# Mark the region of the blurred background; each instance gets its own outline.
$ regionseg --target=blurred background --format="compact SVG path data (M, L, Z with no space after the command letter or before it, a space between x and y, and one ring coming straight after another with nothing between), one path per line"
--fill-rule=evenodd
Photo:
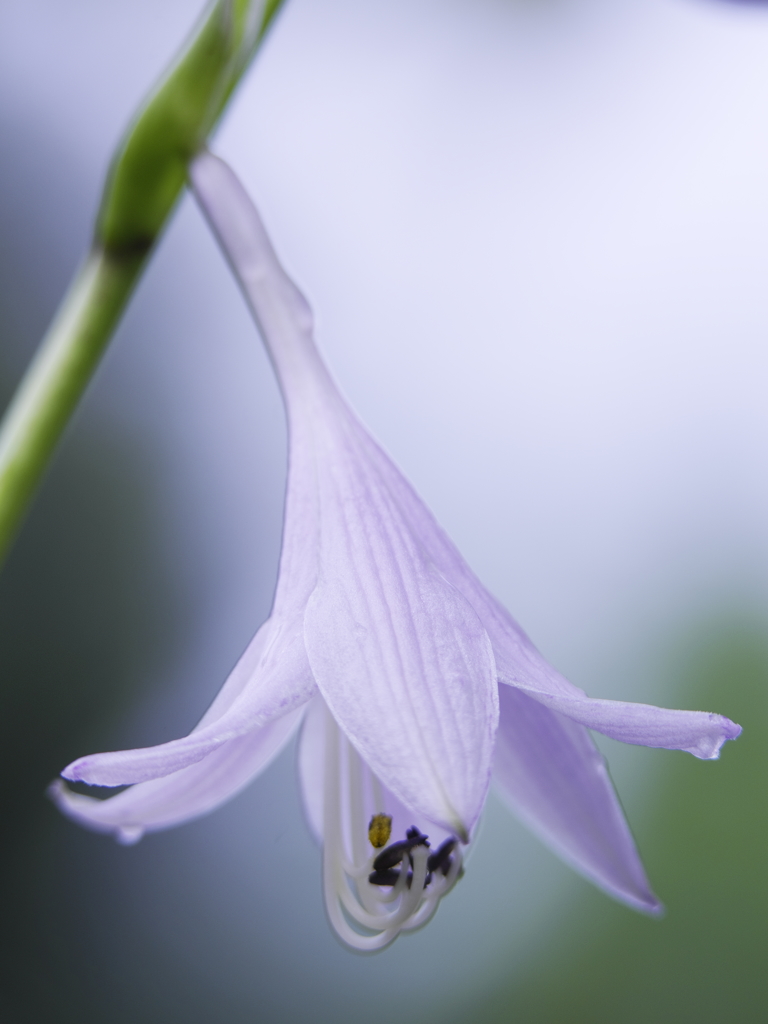
M612 902L558 862L517 824L492 794L468 873L427 929L370 958L340 948L323 918L319 855L301 817L292 747L239 798L206 818L124 849L61 818L43 796L47 784L68 761L86 752L162 742L191 729L269 608L279 552L286 437L280 400L258 337L192 202L184 200L66 439L0 579L0 805L0 1020L5 1024L327 1022L659 1022L764 1021L768 994L768 813L768 508L767 455L768 5L695 0L290 0L214 142L250 186L284 262L315 306L320 344L352 405L413 481L485 583L504 601L552 662L591 695L721 711L746 727L717 763L601 741L666 918L652 922ZM131 113L201 11L198 0L1 0L0 12L0 385L9 397L85 251L107 160Z

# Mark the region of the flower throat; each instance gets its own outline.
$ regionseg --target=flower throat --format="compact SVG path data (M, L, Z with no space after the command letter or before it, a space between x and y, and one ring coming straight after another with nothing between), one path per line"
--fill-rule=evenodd
M455 837L446 838L436 849L432 849L428 836L414 825L406 830L404 838L389 842L392 834L392 816L384 812L385 794L382 786L338 727L330 714L326 712L326 752L323 828L324 853L323 858L324 894L328 917L340 940L354 949L371 952L386 947L401 933L413 931L425 925L434 915L440 901L463 875L461 845ZM365 810L372 802L376 809L371 817Z

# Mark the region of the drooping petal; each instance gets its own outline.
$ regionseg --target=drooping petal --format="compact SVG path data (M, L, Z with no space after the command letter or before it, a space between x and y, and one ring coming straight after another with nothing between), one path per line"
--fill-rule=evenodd
M300 622L285 623L273 618L265 623L249 646L216 700L195 730L186 737L153 747L88 755L70 764L62 773L64 778L96 785L111 786L139 783L172 774L204 759L224 745L248 733L262 728L306 703L315 690L305 651Z
M381 481L358 456L355 445L358 425L350 419L326 422L328 430L317 432L320 507L322 515L320 581L308 604L305 619L305 641L314 677L331 711L368 765L404 804L459 835L467 835L479 816L487 790L498 708L493 655L487 635L470 604L428 563Z
M521 821L566 862L613 896L638 909L652 913L662 909L647 881L644 870L602 757L584 727L547 708L521 690L510 687L500 687L501 712L494 762L494 776L503 797Z
M527 693L544 705L567 716L573 721L625 743L682 750L702 759L716 759L724 742L738 737L742 728L723 716L705 712L665 709L650 705L570 696L554 696L527 689Z
M293 734L304 712L304 707L290 712L259 730L234 739L208 755L205 759L164 777L141 783L107 799L99 799L71 791L61 780L56 780L49 789L49 794L62 812L84 826L100 832L114 832L122 843L137 842L145 832L168 828L204 815L233 797L267 767Z

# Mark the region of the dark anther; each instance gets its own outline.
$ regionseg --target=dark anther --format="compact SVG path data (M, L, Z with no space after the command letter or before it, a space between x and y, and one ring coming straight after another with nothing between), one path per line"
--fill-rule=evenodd
M389 869L390 870L376 870L369 875L369 883L381 886L395 886L401 872Z
M412 846L421 845L430 846L427 835L423 834L416 826L412 826L411 828L407 829L406 834L407 839L409 840Z
M408 838L391 844L383 850L373 861L373 868L377 871L384 871L394 867L401 862L406 855L416 846L423 845L429 847L428 837L421 833L415 826L408 829L406 834Z
M450 870L451 860L451 855L456 845L456 839L452 838L444 841L438 849L428 857L427 864L427 868L429 872L440 870L445 877Z
M376 857L373 862L374 871L383 871L393 867L402 861L403 857L408 853L411 847L409 841L403 840L394 843L387 847L380 853Z
M376 856L373 862L373 870L368 879L371 884L390 887L396 884L403 870L407 871L407 888L411 888L413 877L413 858L410 852L417 846L430 846L427 836L414 826L407 830L406 839L393 843ZM424 883L424 889L431 883L434 872L440 872L444 876L448 875L452 862L452 854L457 844L456 838L449 838L442 843L439 848L427 857L427 872ZM395 870L396 865L406 862L401 870ZM459 878L464 873L462 867Z

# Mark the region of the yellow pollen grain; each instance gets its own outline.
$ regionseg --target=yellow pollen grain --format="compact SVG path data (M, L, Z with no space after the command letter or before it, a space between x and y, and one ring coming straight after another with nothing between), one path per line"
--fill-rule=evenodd
M380 813L372 816L369 826L368 835L369 840L372 846L377 849L385 846L390 837L392 829L392 820L391 816Z

